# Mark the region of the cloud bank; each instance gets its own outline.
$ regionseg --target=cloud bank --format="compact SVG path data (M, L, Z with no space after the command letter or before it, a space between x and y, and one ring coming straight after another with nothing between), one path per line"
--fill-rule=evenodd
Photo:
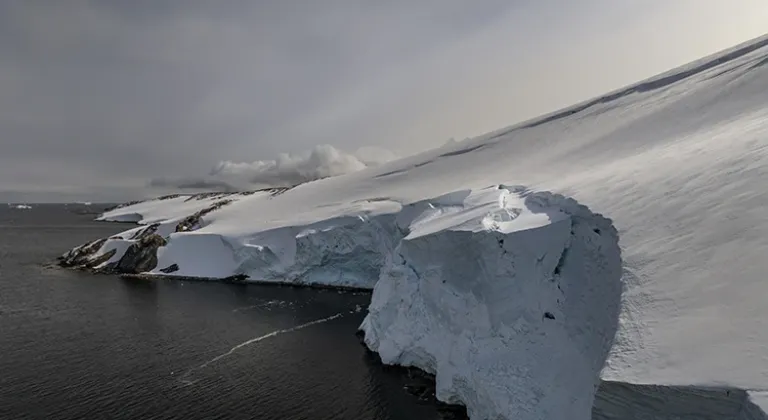
M245 1L182 1L0 0L0 201L32 196L44 200L104 201L137 199L177 184L186 189L210 182L209 167L216 162L245 163L238 170L269 181L292 182L342 172L360 165L341 159L325 166L281 158L261 166L244 157L275 157L281 152L310 149L317 144L330 144L350 152L364 145L377 145L407 156L441 145L447 138L479 135L612 90L764 33L768 14L764 0L700 1L619 1L443 0L360 2L347 0ZM379 154L349 153L367 166L376 162ZM158 187L147 189L147 180L153 178Z
M149 181L148 186L152 188L187 190L207 190L214 191L233 192L237 191L237 187L224 181L214 179L194 178L181 178L177 179L163 178L154 178Z
M220 161L206 176L183 178L152 178L147 185L154 188L186 190L236 191L256 188L292 186L324 178L343 175L381 164L396 158L395 154L384 149L370 147L362 148L354 153L345 152L330 145L318 145L311 149L297 154L280 153L274 160L258 160L250 162L239 162L228 160Z

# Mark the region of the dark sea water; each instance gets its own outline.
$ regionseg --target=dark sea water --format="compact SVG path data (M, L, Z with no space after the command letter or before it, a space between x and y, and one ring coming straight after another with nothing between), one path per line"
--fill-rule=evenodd
M127 229L125 225L93 222L93 214L77 214L90 208L82 205L35 205L29 210L19 210L0 205L0 419L281 419L285 420L440 419L435 405L421 403L403 390L403 375L382 368L365 351L354 334L364 315L370 296L330 291L194 282L156 281L130 281L110 276L99 276L44 266L66 250L81 243Z

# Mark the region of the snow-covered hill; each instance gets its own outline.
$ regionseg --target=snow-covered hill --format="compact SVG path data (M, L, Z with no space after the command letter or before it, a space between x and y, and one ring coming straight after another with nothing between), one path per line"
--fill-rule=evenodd
M601 316L610 323L611 291L611 231L602 219L583 208L574 219L573 204L564 199L546 200L545 212L534 210L545 195L507 186L516 184L569 196L612 219L621 237L624 289L618 333L601 376L607 380L637 384L675 385L742 389L759 406L768 388L768 308L765 304L768 241L768 41L767 36L602 97L526 123L348 175L303 184L277 195L262 193L229 197L232 201L193 220L178 224L192 213L207 209L213 202L177 205L176 201L142 203L108 212L104 219L137 220L137 214L160 234L143 230L137 234L158 250L153 273L175 266L176 274L218 277L246 273L254 277L372 286L382 273L364 329L373 334L368 342L390 361L411 363L436 370L443 397L468 403L473 419L496 413L533 419L558 418L559 410L575 409L567 418L584 418L581 386L589 381L590 369L574 375L574 406L565 406L546 391L566 392L560 387L541 387L537 381L555 384L572 371L537 368L527 372L534 393L508 381L512 364L523 370L555 357L542 351L540 345L562 355L575 350L591 361L599 359L608 324L576 336L544 303L555 295L540 288L509 290L482 287L461 289L461 284L492 284L501 269L497 260L489 264L491 238L504 234L523 255L566 249L551 236L564 216L573 227L577 219L601 233L594 237L572 231L567 241L583 250L581 268L564 274L566 283L578 285L584 268L603 262L602 295L593 289L565 291L564 299L581 304L563 313L566 320L578 316L582 303L609 307ZM403 241L414 232L424 232L425 237L454 239L469 258L446 252L454 261L476 262L475 271L462 271L439 260L441 244L433 240L413 241L423 247L416 258L410 242L403 251ZM128 237L92 244L82 262L118 247L129 249ZM556 319L556 331L530 329L535 324L529 304ZM476 357L474 339L496 333L498 352ZM436 340L448 340L457 353L413 341L418 328ZM545 333L550 339L520 348L510 337L529 337ZM509 282L543 281L543 277L515 270ZM734 418L766 418L755 408L735 410ZM411 259L421 261L412 274L392 266L398 262L407 266ZM454 319L457 314L487 317L485 324ZM415 313L397 309L398 299L416 306ZM522 267L532 264L516 257L501 257ZM520 291L537 296L531 302L513 296ZM449 328L460 325L468 330L466 338ZM472 232L477 240L468 241L456 232ZM499 359L506 345L516 354ZM119 251L99 264L119 260ZM518 241L523 235L535 235L536 240ZM414 284L430 285L415 294ZM490 300L490 290L501 303Z

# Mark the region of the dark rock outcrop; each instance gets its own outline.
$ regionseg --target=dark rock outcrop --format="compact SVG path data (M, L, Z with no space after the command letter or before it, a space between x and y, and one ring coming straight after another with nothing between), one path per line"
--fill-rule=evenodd
M74 248L58 258L59 264L63 267L81 267L87 265L95 253L105 244L108 239L104 238L102 239L96 240Z
M245 283L248 281L249 277L248 275L242 274L234 274L236 275L229 276L222 279L223 282L230 283Z
M161 272L167 274L173 273L179 271L180 268L179 268L178 264L174 263L167 267L160 269Z
M185 201L186 202L193 200L200 200L218 198L222 198L232 194L233 193L221 192L206 192L200 193L190 195Z
M239 192L238 194L243 196L247 196L252 195L258 192L268 192L272 198L273 197L282 194L291 189L296 187L295 184L294 186L282 187L276 187L266 188L248 191Z
M152 224L134 232L129 239L134 241L119 260L108 264L103 264L114 258L118 250L114 248L102 253L98 254L108 239L105 238L90 242L75 248L58 258L58 265L67 268L72 268L84 270L90 270L102 273L137 273L154 269L157 264L157 248L166 245L166 240L155 232L161 224ZM117 235L109 238L116 240L123 240L121 236Z
M234 201L230 199L225 199L216 202L210 206L196 213L185 218L178 223L175 229L176 232L183 232L195 230L201 228L202 217L207 214L219 209L224 206Z
M266 191L268 191L272 197L279 195L280 195L295 187L296 186L293 186L289 187L278 187L266 189Z
M115 271L119 273L128 273L137 274L143 272L152 270L156 267L158 262L157 255L157 249L167 244L166 240L159 235L152 233L142 237L128 248L123 256L113 269Z
M157 230L161 223L155 223L150 225L149 225L144 228L137 231L132 234L128 239L133 240L140 240L150 235L155 234Z
M91 258L83 264L83 268L93 269L98 266L108 261L115 256L117 249L112 249L100 255Z

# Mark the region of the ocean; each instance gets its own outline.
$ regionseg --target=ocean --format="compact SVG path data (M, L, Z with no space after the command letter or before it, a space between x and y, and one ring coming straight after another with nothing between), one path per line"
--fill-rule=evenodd
M283 420L442 419L435 403L425 402L405 390L408 381L400 371L383 368L360 343L355 334L370 299L369 294L268 286L226 284L211 282L143 281L65 270L50 265L57 256L76 245L125 230L126 225L93 221L97 205L32 205L31 210L0 206L0 419L278 419Z

